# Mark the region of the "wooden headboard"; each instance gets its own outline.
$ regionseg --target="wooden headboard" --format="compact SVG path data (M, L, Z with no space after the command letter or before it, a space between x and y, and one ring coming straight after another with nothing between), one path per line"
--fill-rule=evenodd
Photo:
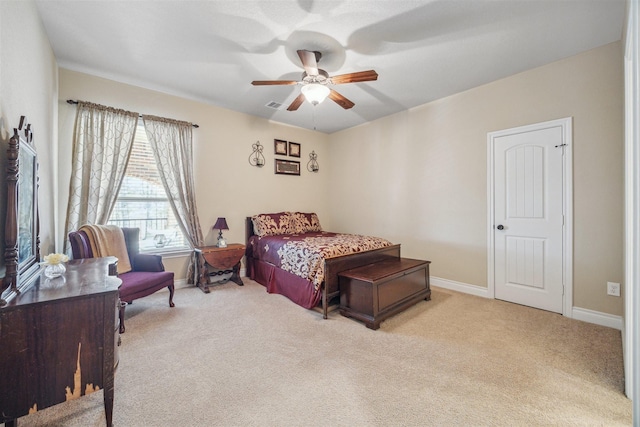
M248 243L250 237L254 235L255 235L255 233L253 229L253 226L252 217L246 217L245 225L245 229L246 241Z

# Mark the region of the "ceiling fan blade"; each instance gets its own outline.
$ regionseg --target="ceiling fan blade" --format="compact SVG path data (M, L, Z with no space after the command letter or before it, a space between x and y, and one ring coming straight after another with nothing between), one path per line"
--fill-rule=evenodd
M252 81L251 84L254 85L294 85L298 83L297 81L287 80L269 80L265 81Z
M342 95L335 91L336 90L331 89L329 94L328 97L339 105L345 109L349 109L352 108L355 104L351 101Z
M373 70L366 71L358 72L344 74L331 77L331 82L334 84L339 84L359 82L374 81L378 79L378 74Z
M318 70L316 53L312 51L304 50L297 50L298 55L306 72L308 76L318 76Z
M300 93L289 106L287 109L289 111L296 111L304 101L305 99L304 94Z

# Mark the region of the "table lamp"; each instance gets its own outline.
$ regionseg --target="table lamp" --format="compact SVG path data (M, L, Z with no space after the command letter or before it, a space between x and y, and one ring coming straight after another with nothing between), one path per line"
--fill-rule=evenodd
M212 228L214 229L218 229L219 231L219 235L217 241L217 246L222 248L227 247L227 244L222 234L222 230L227 230L229 229L225 218L223 217L219 217Z

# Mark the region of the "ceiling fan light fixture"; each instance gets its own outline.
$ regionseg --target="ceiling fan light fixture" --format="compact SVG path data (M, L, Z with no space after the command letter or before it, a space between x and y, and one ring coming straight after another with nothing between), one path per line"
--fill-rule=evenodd
M330 93L330 89L326 86L321 84L316 83L312 83L303 86L301 90L307 101L314 105L316 105L323 102Z

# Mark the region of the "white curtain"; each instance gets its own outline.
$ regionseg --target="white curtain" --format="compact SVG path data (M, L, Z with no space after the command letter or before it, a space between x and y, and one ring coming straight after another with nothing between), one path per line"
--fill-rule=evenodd
M113 208L125 173L133 142L139 114L96 104L78 101L73 147L72 169L65 235L85 224L106 224ZM67 241L65 237L65 252L67 247Z
M196 207L193 171L192 124L185 122L152 116L142 116L145 130L157 163L159 173L173 211L182 230L192 247L202 246L204 242ZM196 283L195 272L196 259L194 254L189 265L187 276L188 283Z

